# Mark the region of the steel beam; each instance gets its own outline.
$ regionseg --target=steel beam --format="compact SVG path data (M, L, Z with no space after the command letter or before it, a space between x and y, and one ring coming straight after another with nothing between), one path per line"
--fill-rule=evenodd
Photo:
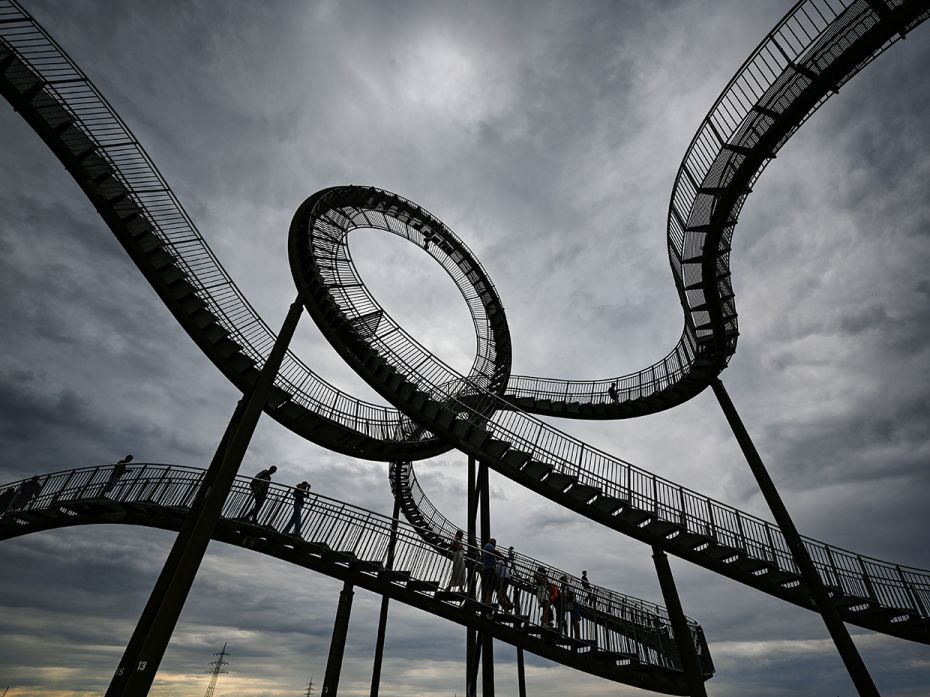
M879 693L854 643L836 609L786 508L752 441L719 377L715 377L711 382L712 388L763 495L783 535L795 562L812 596L816 609L821 615L860 697L879 697Z
M690 630L684 613L666 554L658 545L652 545L652 555L665 604L669 614L676 644L691 697L707 697L702 673Z
M262 411L267 402L281 363L299 321L303 307L298 297L291 305L275 344L252 390L237 406L196 497L171 550L106 693L106 697L138 697L147 695L177 622Z
M352 582L347 578L340 593L323 685L320 697L336 697L341 670L354 592Z
M386 595L382 595L379 621L373 665L370 697L378 697L379 692L387 618L390 598ZM395 489L395 493L391 531L389 539L387 557L385 565L385 569L393 569L397 537L399 510L399 500L397 496L399 490Z

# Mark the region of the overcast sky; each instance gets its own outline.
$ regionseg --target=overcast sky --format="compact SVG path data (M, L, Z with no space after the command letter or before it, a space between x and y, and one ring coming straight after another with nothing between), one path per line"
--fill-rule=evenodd
M514 337L514 373L585 378L614 376L647 366L672 348L683 322L665 250L665 221L673 177L700 119L745 57L788 9L788 2L274 2L40 2L27 7L86 72L142 142L226 268L271 327L279 326L295 293L286 256L287 224L301 200L327 185L370 184L400 193L437 214L475 251L500 291ZM783 149L754 188L736 230L732 260L741 334L738 351L722 377L803 534L903 565L930 568L928 528L930 227L930 35L921 27L848 84ZM0 106L0 482L66 468L113 462L129 451L139 460L206 467L238 395L180 329L56 159L10 107ZM174 537L161 531L102 526L43 533L0 543L0 689L12 685L9 696L98 694L105 689ZM207 664L226 641L233 656L217 695L285 697L322 682L339 582L219 543L211 545L153 689L155 696L199 697L205 689ZM852 687L818 616L672 558L685 610L703 624L718 671L707 690L713 697L852 695ZM651 471L756 514L770 517L711 393L666 413L617 423L554 422L569 432ZM648 547L570 513L492 473L492 525L498 540L614 589L661 603ZM475 342L464 304L450 281L413 246L383 235L360 234L350 242L362 273L386 308L424 343L457 366L469 365ZM381 695L450 695L463 692L464 628L392 603ZM295 437L265 416L242 466L247 475L277 463L279 483L311 479L315 491L390 513L386 466L335 455ZM927 697L930 648L852 628L857 645L884 696ZM356 592L340 694L367 695L379 597ZM533 697L646 694L531 657L526 678ZM418 465L422 485L450 519L464 521L464 458L452 453ZM298 331L297 353L323 377L376 401L305 318ZM515 694L514 650L497 646L498 694Z

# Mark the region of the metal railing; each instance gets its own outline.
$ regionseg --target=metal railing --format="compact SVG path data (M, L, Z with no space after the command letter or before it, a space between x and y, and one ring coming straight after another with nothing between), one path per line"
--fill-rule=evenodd
M565 586L573 590L575 597L582 599L583 604L591 609L623 607L636 608L642 618L659 617L667 632L671 632L671 622L664 607L593 584L585 587L579 577L554 566L515 551L513 562L517 578L529 589L535 571L542 568L548 578L559 581ZM401 501L401 509L415 529L422 531L431 544L447 549L456 532L463 529L449 521L431 501L418 482L413 465L409 462L392 462L390 466L389 479L392 491ZM695 619L686 618L692 632L695 645L704 644L703 632ZM507 542L499 542L497 546L499 552L506 555Z
M85 139L129 195L123 206L138 205L144 218L206 306L244 354L262 367L277 337L254 309L221 265L151 159L124 122L83 72L33 18L16 1L0 0L0 59L10 50L27 69L18 74L27 87L38 83L56 102L38 108L57 115L63 109L71 120L72 129L63 139ZM378 440L393 440L401 416L392 408L369 403L351 396L322 379L289 350L275 382L297 404L319 416Z
M80 503L138 504L182 511L188 510L203 481L205 470L161 464L132 464L119 473L114 465L72 469L14 482L0 488L0 537L5 525L26 530L34 524L28 513L37 511L56 512L68 517L80 516ZM620 594L604 594L592 611L599 613L598 621L583 620L577 638L601 650L621 655L642 665L680 671L667 614L663 608ZM386 566L393 522L391 518L329 497L308 493L300 510L297 534L302 540L348 556L344 558ZM433 584L439 592L450 582L452 561L447 550L424 541L424 531L402 521L396 525L396 544L392 569L399 573L409 572L409 579ZM257 513L254 526L281 534L295 517L294 489L271 483ZM224 519L242 521L258 502L249 477L237 476L221 513ZM528 625L541 625L543 611L521 580L524 573L532 574L520 564L513 599ZM481 549L465 545L469 573L473 573ZM706 649L699 626L691 625L696 637ZM55 527L45 515L39 524ZM579 602L585 603L585 595L578 595Z
M818 74L842 56L848 45L880 20L871 4L863 0L802 0L771 30L736 73L708 112L690 143L677 174L670 199L667 228L669 256L677 290L685 311L685 325L679 342L663 359L641 370L614 378L582 380L513 376L507 394L512 399L548 400L552 402L608 404L614 399L607 392L612 383L617 383L618 401L631 401L663 391L691 374L698 342L710 337L709 315L702 308L706 300L699 286L703 281L704 233L720 191L727 186L745 157L777 120L780 114ZM749 190L782 145L838 88L900 38L897 34L861 62L851 68L779 140L752 174L747 191L736 201L716 255L717 293L724 306L724 337L727 350L726 361L735 351L739 329L729 270L730 241L735 223Z

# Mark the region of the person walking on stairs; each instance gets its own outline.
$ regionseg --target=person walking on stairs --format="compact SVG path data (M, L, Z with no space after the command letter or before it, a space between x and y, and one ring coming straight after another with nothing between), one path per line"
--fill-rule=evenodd
M258 514L267 496L272 475L277 471L277 467L273 465L268 468L261 470L253 479L250 484L254 504L251 510L243 518L256 524L258 521Z
M301 532L302 514L306 496L310 490L311 486L307 481L302 481L293 488L292 496L294 500L292 516L282 532L284 534L288 534L293 527L295 537L302 538Z

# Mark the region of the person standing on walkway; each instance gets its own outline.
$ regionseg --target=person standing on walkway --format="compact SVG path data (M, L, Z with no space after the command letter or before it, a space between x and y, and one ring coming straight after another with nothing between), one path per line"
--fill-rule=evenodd
M450 550L452 554L452 567L450 579L445 590L460 589L465 586L466 580L463 538L464 534L462 530L457 530L450 544Z
M310 490L311 486L307 481L301 481L293 490L292 494L294 500L292 516L288 523L282 531L283 534L288 534L293 527L295 536L302 539L301 531L302 517L302 512L304 505L306 496Z
M618 403L619 401L619 394L617 388L617 383L615 382L609 386L608 391L608 395L613 402Z
M37 475L32 477L21 485L12 506L12 510L24 510L39 496L44 484L39 481L39 476Z
M496 569L497 563L496 542L496 538L490 538L482 549L481 559L482 595L482 602L487 603L493 602L492 599L497 586L497 576Z
M534 584L536 596L539 605L542 610L541 623L546 626L551 626L551 608L549 600L549 583L545 568L540 565L534 574Z
M515 554L513 546L508 549L507 557L500 556L497 563L498 586L497 593L499 602L503 610L508 613L513 610L513 603L509 596L508 590L511 580L511 573L514 568L515 560Z
M115 464L111 473L101 492L103 496L113 489L117 482L121 479L125 472L129 463L133 460L133 454L128 454Z
M244 518L254 523L258 523L258 514L267 496L272 475L277 471L277 467L273 465L268 468L261 470L253 479L250 484L254 505L250 511Z
M589 606L594 607L594 596L591 585L587 576L587 570L582 570L581 583L582 588L585 592L585 601Z

